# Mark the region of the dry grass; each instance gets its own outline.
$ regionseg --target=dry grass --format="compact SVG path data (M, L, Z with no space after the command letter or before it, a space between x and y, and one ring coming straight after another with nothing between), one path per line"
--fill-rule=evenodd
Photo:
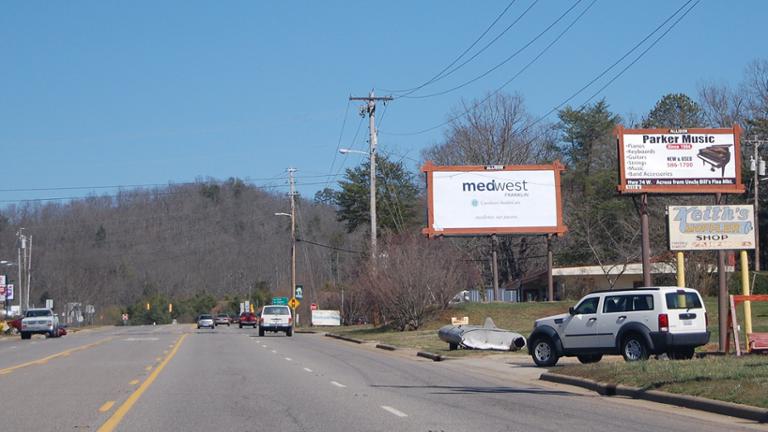
M651 360L637 363L615 362L604 362L587 365L571 365L553 368L551 372L587 378L602 382L620 384L675 393L699 396L714 399L768 408L768 355L752 355L738 358L734 356L707 356L706 358L687 361Z

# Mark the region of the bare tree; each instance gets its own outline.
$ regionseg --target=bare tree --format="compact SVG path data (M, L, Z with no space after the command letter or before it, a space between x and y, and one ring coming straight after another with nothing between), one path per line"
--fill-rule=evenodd
M419 328L436 313L446 308L454 293L475 285L475 273L461 258L461 254L446 241L425 239L417 234L410 234L402 236L389 238L382 252L382 258L377 261L377 268L366 272L366 284L370 297L385 323L399 330L414 330Z

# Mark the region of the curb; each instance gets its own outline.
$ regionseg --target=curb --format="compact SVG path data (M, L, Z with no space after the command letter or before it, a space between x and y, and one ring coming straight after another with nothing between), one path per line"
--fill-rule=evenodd
M430 359L434 361L440 361L444 360L443 356L429 352L419 351L418 353L417 351L417 356L426 358Z
M316 334L317 332L313 330L295 330L294 333L301 334Z
M397 349L394 345L383 344L380 343L376 345L376 348L382 349L390 351L393 351Z
M364 343L365 341L348 337L341 335L330 333L326 333L325 336L334 338L346 341L355 343L360 344Z
M645 390L641 388L626 386L620 384L602 383L587 379L547 372L540 375L540 380L581 387L591 390L606 396L623 396L683 407L751 420L757 422L764 423L768 422L768 410L751 406L693 396L676 394L655 390Z

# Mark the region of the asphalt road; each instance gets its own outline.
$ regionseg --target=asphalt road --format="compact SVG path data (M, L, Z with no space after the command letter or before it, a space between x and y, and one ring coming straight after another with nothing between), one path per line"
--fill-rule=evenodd
M221 327L215 330L198 330L189 325L107 328L73 334L57 339L9 340L0 341L0 388L4 397L5 414L0 420L0 430L29 431L117 430L122 431L607 431L677 431L768 430L766 426L742 420L627 399L601 397L587 392L532 380L539 370L486 359L434 362L397 352L392 353L311 334L257 336L256 330Z

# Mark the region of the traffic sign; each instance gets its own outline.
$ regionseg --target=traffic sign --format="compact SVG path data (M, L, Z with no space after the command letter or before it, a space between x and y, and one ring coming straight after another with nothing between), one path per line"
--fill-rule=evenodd
M316 303L313 303L310 305L310 309L313 311L318 309L318 305Z
M272 302L273 305L288 305L288 298L286 297L273 297Z
M296 285L295 288L295 298L300 300L303 299L303 285Z
M289 300L288 304L291 309L296 309L300 306L300 302L294 297Z
M127 321L128 319L128 315L127 313L123 313L122 315L122 319L123 321Z

